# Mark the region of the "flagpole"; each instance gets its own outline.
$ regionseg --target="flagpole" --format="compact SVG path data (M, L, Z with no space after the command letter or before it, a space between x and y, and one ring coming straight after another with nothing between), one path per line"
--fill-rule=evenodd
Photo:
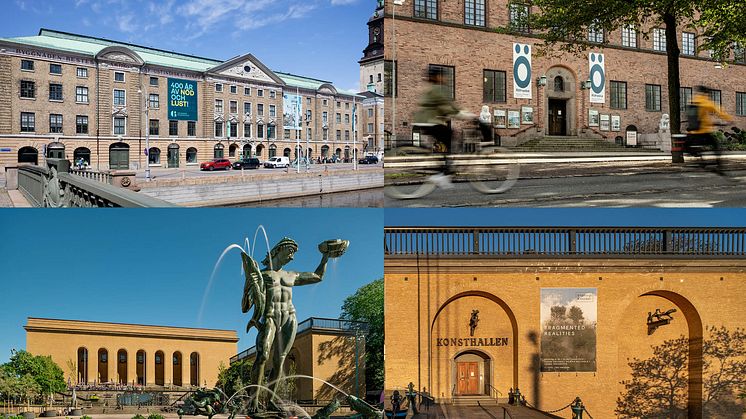
M296 132L296 171L299 175L300 171L300 132ZM296 101L297 99L296 109L298 118L300 118L301 106L301 99L299 93L299 89L296 85ZM300 122L296 118L296 123L300 128Z

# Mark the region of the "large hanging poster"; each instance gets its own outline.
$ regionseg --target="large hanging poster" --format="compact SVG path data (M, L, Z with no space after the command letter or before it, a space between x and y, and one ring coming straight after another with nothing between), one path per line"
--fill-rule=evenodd
M197 121L198 117L197 109L198 103L196 82L182 79L168 78L168 116L168 120L178 120Z
M531 46L527 44L523 44L513 43L513 72L514 98L528 99L532 99L532 82L531 59Z
M590 103L605 103L605 70L604 55L599 53L591 53L589 56L589 68L590 90Z
M597 288L541 288L541 295L541 372L596 372L596 335L597 313Z
M284 129L295 130L299 130L301 127L302 103L302 97L299 95L285 93L283 96L283 125Z

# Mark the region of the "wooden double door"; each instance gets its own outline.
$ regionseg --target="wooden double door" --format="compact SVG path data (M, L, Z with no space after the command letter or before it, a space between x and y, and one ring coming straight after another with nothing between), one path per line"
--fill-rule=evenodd
M567 135L567 101L560 99L550 99L548 101L549 135L563 136Z
M457 387L458 395L474 395L481 394L479 387L479 363L475 362L457 362Z

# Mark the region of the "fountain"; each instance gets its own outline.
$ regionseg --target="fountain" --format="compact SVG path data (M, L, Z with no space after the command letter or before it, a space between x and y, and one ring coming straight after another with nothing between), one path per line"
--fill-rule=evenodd
M298 249L297 243L288 237L283 238L270 250L266 229L260 225L255 232L253 246L245 238L245 249L237 244L230 244L220 255L209 281L199 314L201 320L206 299L217 269L225 255L232 249L241 250L242 272L245 278L242 300L242 313L253 311L246 327L247 334L252 328L257 328L256 353L248 384L229 397L219 389L210 390L200 389L184 403L190 407L179 414L205 415L209 418L218 413L228 413L231 419L237 415L253 419L287 419L293 417L304 417L312 419L326 419L340 407L340 400L335 399L311 416L299 406L278 396L274 386L286 379L299 378L322 381L342 394L350 409L357 413L351 417L368 419L383 418L383 412L362 400L343 391L336 386L319 378L302 375L284 376L283 367L285 360L293 345L297 328L297 320L292 300L292 287L322 282L329 261L341 257L349 247L349 242L341 239L326 240L317 246L322 258L314 272L298 272L283 270L284 266L291 261ZM263 232L268 252L259 264L253 257L257 236L261 228ZM267 375L267 363L271 364Z

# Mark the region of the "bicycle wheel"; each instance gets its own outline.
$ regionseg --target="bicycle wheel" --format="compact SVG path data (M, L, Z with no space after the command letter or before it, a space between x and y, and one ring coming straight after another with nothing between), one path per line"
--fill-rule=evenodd
M428 181L422 183L402 184L384 186L384 193L387 197L395 199L414 199L424 197L433 191L436 187L436 185Z
M510 154L505 148L493 146L485 148L478 154L479 160L474 162L470 167L469 172L469 178L471 186L479 192L486 194L496 194L505 192L515 185L519 176L520 168L520 164L515 160L510 160Z
M434 183L429 181L430 175L434 172L432 167L426 167L425 169L413 170L413 167L424 164L430 163L431 150L422 147L406 146L391 150L389 158L384 162L385 174L385 179L384 194L390 198L399 199L414 199L423 197L432 192L437 187ZM395 161L396 156L402 158L402 161ZM438 166L436 172L440 170L440 166ZM415 159L410 161L407 159Z

